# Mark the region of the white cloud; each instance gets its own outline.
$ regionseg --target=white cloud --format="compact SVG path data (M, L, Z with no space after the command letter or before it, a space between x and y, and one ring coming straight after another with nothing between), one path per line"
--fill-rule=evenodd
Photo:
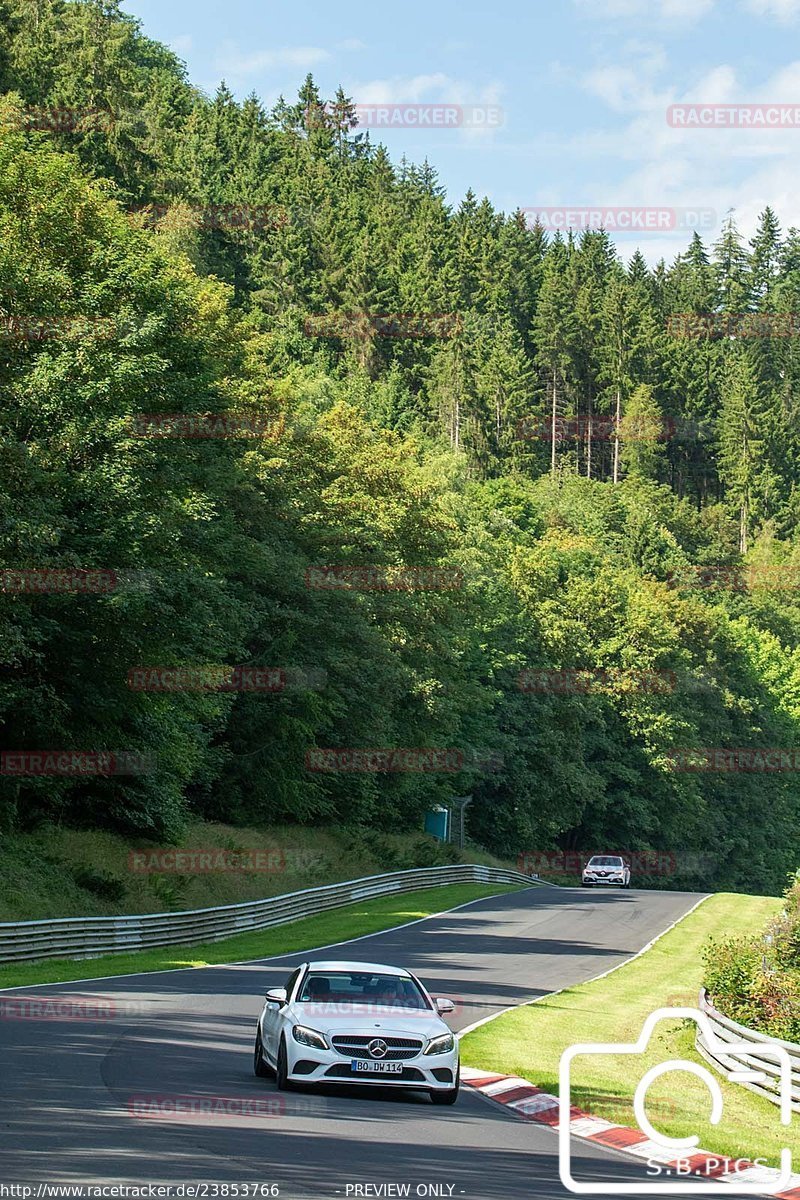
M441 72L414 76L397 76L348 87L348 92L356 105L445 104L467 106L502 108L500 101L504 86L496 82L479 88ZM498 127L479 124L472 126L460 126L457 132L463 141L470 141L492 139ZM374 140L380 140L383 131L377 129L374 133ZM443 127L440 132L448 132Z
M742 0L742 8L746 11L758 16L774 18L782 23L788 24L800 18L800 0Z
M589 71L583 80L583 85L588 92L604 102L611 109L620 113L631 113L653 109L664 102L665 92L658 93L642 70L620 66L609 66Z
M189 34L184 34L173 38L169 44L171 49L178 55L181 56L191 53L193 46L193 37Z
M633 18L670 25L695 23L714 9L717 0L573 0L579 10L588 16L596 19L621 20ZM773 3L791 3L793 0L754 0L754 2Z
M562 155L584 162L587 174L581 185L581 196L554 194L534 198L539 204L585 201L610 205L665 206L714 209L717 227L700 233L706 243L716 241L726 211L731 207L744 237L752 237L759 214L768 203L774 208L784 228L800 225L800 129L677 129L666 124L666 108L673 103L792 103L800 90L800 61L790 62L763 79L757 87L744 87L732 65L722 63L705 72L678 93L653 54L644 70L624 60L587 73L580 82L586 91L614 114L627 114L627 120L610 122L609 128L598 128L597 110L590 126L561 146ZM617 245L624 256L638 244L651 261L685 250L691 229L667 236L644 239L620 238Z
M216 62L217 69L227 77L239 78L248 75L256 74L261 71L278 67L289 67L307 70L316 65L331 58L330 52L324 48L307 46L269 49L247 53L242 53L233 42L225 42Z
M353 93L354 102L361 104L395 104L419 102L425 99L441 101L448 100L455 103L457 98L451 92L453 81L444 73L407 77L397 76L390 79L374 80L359 86Z

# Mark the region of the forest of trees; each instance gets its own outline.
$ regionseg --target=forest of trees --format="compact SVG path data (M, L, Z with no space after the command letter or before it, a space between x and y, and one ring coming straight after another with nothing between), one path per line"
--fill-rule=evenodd
M675 314L800 313L800 236L766 207L750 242L729 214L713 247L695 237L673 264L622 261L604 231L552 238L470 194L453 207L429 164L395 163L356 128L348 97L323 98L309 76L295 101L266 112L255 95L239 103L223 83L211 99L192 86L180 61L110 0L0 0L0 572L65 568L115 572L116 586L95 593L0 591L0 741L4 750L138 751L153 768L115 776L0 776L0 832L53 822L112 827L148 838L177 837L189 813L230 822L298 822L417 829L430 804L471 793L470 834L501 855L554 848L649 848L703 852L719 886L780 891L800 858L800 778L795 770L674 770L676 752L694 748L800 748L800 353L796 336L745 336L718 320L682 337ZM298 682L272 694L206 689L149 693L128 686L132 668L202 664L284 668ZM457 748L464 758L457 771L309 771L309 752L326 748ZM138 437L134 425L142 414L261 414L268 432L258 437ZM457 587L308 587L308 571L330 564L411 573L428 568L458 581ZM369 320L354 336L326 335L310 316L360 313L452 317L409 337ZM590 672L593 687L521 688L521 673ZM645 674L669 685L638 687Z

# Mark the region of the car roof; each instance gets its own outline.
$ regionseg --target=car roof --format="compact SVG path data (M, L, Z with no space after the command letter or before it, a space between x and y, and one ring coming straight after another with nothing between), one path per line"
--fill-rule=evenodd
M329 971L346 971L360 973L385 974L397 975L410 978L410 973L405 969L389 965L347 960L314 960L307 964L310 970Z

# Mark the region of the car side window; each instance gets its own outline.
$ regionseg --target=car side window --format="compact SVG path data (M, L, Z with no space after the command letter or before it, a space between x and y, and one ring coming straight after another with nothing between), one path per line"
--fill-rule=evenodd
M293 991L301 972L301 968L297 968L289 977L285 985L285 988L288 1000L291 1000Z

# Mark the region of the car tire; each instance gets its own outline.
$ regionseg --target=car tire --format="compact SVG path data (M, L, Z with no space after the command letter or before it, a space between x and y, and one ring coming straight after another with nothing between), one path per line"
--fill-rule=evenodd
M277 1088L280 1091L286 1091L291 1089L291 1084L288 1078L288 1063L285 1039L282 1037L279 1045L275 1075Z
M437 1090L431 1090L429 1093L432 1103L436 1105L451 1105L455 1104L458 1098L460 1089L460 1063L457 1069L455 1085L453 1088L445 1091Z
M271 1068L264 1058L262 1041L260 1027L257 1031L254 1052L254 1074L260 1078L265 1078L270 1077L273 1073Z

